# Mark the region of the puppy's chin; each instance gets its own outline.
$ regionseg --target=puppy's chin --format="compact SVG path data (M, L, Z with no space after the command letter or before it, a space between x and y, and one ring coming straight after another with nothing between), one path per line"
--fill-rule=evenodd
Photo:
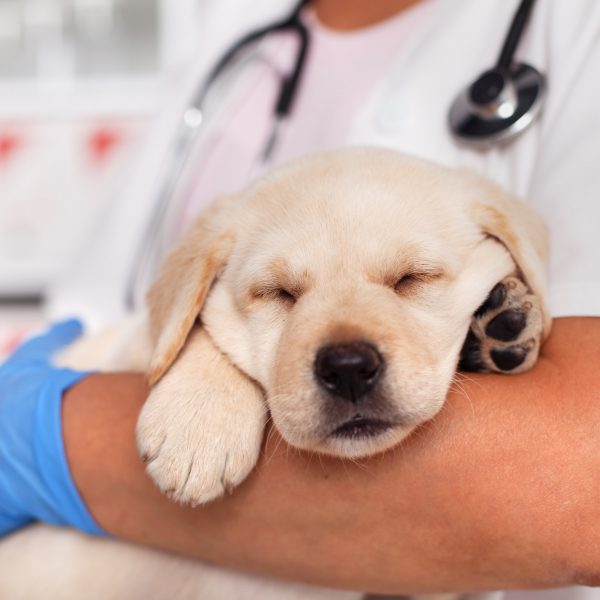
M348 435L332 435L322 442L315 450L321 453L346 458L360 458L374 455L385 451L397 445L411 433L415 429L416 425L393 425L387 429L367 435L356 435L352 434Z
M300 437L286 433L285 429L278 428L283 438L291 445L303 450L315 452L321 454L343 458L359 458L371 456L385 451L397 445L411 433L417 426L416 424L408 425L400 425L375 421L366 421L362 423L355 423L349 422L335 429L329 434L325 436L316 436L304 435Z

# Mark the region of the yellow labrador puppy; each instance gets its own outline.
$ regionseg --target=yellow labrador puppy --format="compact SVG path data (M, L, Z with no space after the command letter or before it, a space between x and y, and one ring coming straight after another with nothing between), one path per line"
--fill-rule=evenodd
M380 452L394 445L440 410L462 353L466 367L516 372L529 368L536 359L541 339L549 332L550 321L544 303L545 228L525 206L492 185L466 172L449 170L387 150L352 149L304 158L265 178L238 196L222 199L196 222L166 262L149 295L152 347L149 376L153 388L141 414L137 430L138 444L149 474L163 490L179 501L196 504L211 500L234 487L247 476L257 460L267 413L283 437L295 447L339 456L358 457Z
M137 425L138 446L151 478L175 500L196 505L210 501L239 484L256 464L268 414L283 437L295 447L345 457L360 457L380 452L398 443L441 408L459 362L464 369L520 372L531 367L551 326L545 302L546 231L535 215L517 200L472 173L447 169L387 150L351 149L303 158L265 177L238 195L221 199L195 222L167 260L149 295L149 319L102 341L108 355L100 357L98 340L77 345L69 360L72 365L146 369L152 388ZM359 598L361 594L318 590L238 575L120 544L37 527L0 544L0 556L29 556L20 563L23 573L32 568L36 548L44 548L44 597L120 597L217 599L222 598ZM60 596L48 595L49 583L60 572ZM165 565L159 584L153 577L159 563ZM110 577L110 596L101 569ZM0 566L0 592L5 581ZM93 594L100 579L103 591Z

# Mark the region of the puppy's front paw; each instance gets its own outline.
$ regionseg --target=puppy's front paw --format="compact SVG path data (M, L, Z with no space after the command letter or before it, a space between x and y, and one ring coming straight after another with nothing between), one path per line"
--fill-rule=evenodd
M541 306L539 300L531 291L524 282L514 274L505 278L494 287L485 301L474 314L469 331L461 352L460 369L470 371L488 371L517 373L525 371L532 367L538 356L542 334L543 323Z
M231 364L214 346L205 331L197 327L190 335L182 352L170 369L154 387L145 403L138 420L136 433L139 452L146 465L146 470L162 491L177 501L194 505L205 503L229 491L245 479L256 463L260 450L266 414L266 409L261 389Z
M142 410L137 424L137 440L139 452L146 465L146 471L162 491L174 500L193 505L205 503L230 491L245 479L256 463L259 454L264 424L264 410L260 405L248 406L247 398L236 406L231 405L231 398L218 397L218 392L207 390L205 385L196 391L188 390L187 394L180 389L172 389L161 382L151 393Z

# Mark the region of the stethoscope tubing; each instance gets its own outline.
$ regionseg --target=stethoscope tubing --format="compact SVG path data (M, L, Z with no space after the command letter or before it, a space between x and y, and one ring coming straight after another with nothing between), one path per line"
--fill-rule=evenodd
M300 13L310 0L300 0L288 17L248 33L223 53L205 77L182 115L174 140L168 163L162 171L166 174L157 192L153 210L134 257L131 270L126 282L125 301L128 309L133 310L136 306L139 284L144 274L144 269L151 259L151 247L153 240L159 233L172 199L176 193L178 181L183 175L193 147L205 124L204 106L210 90L220 76L245 48L257 43L271 33L287 31L293 33L298 38L298 49L292 72L282 79L279 93L274 109L274 125L260 157L261 164L267 162L274 149L280 122L291 113L296 94L306 62L310 41L308 30L300 18Z

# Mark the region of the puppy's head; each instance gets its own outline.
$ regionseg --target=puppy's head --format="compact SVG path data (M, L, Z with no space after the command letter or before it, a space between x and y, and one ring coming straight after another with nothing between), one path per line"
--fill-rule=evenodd
M166 264L150 295L151 321L157 343L150 374L151 383L158 380L175 359L198 315L221 351L248 376L262 384L273 421L285 439L295 446L343 456L362 456L391 447L441 408L456 367L458 356L473 314L495 283L518 268L531 287L542 296L546 236L542 225L526 208L493 185L466 173L449 170L386 150L356 149L323 154L298 161L261 180L238 197L226 199L199 219Z

